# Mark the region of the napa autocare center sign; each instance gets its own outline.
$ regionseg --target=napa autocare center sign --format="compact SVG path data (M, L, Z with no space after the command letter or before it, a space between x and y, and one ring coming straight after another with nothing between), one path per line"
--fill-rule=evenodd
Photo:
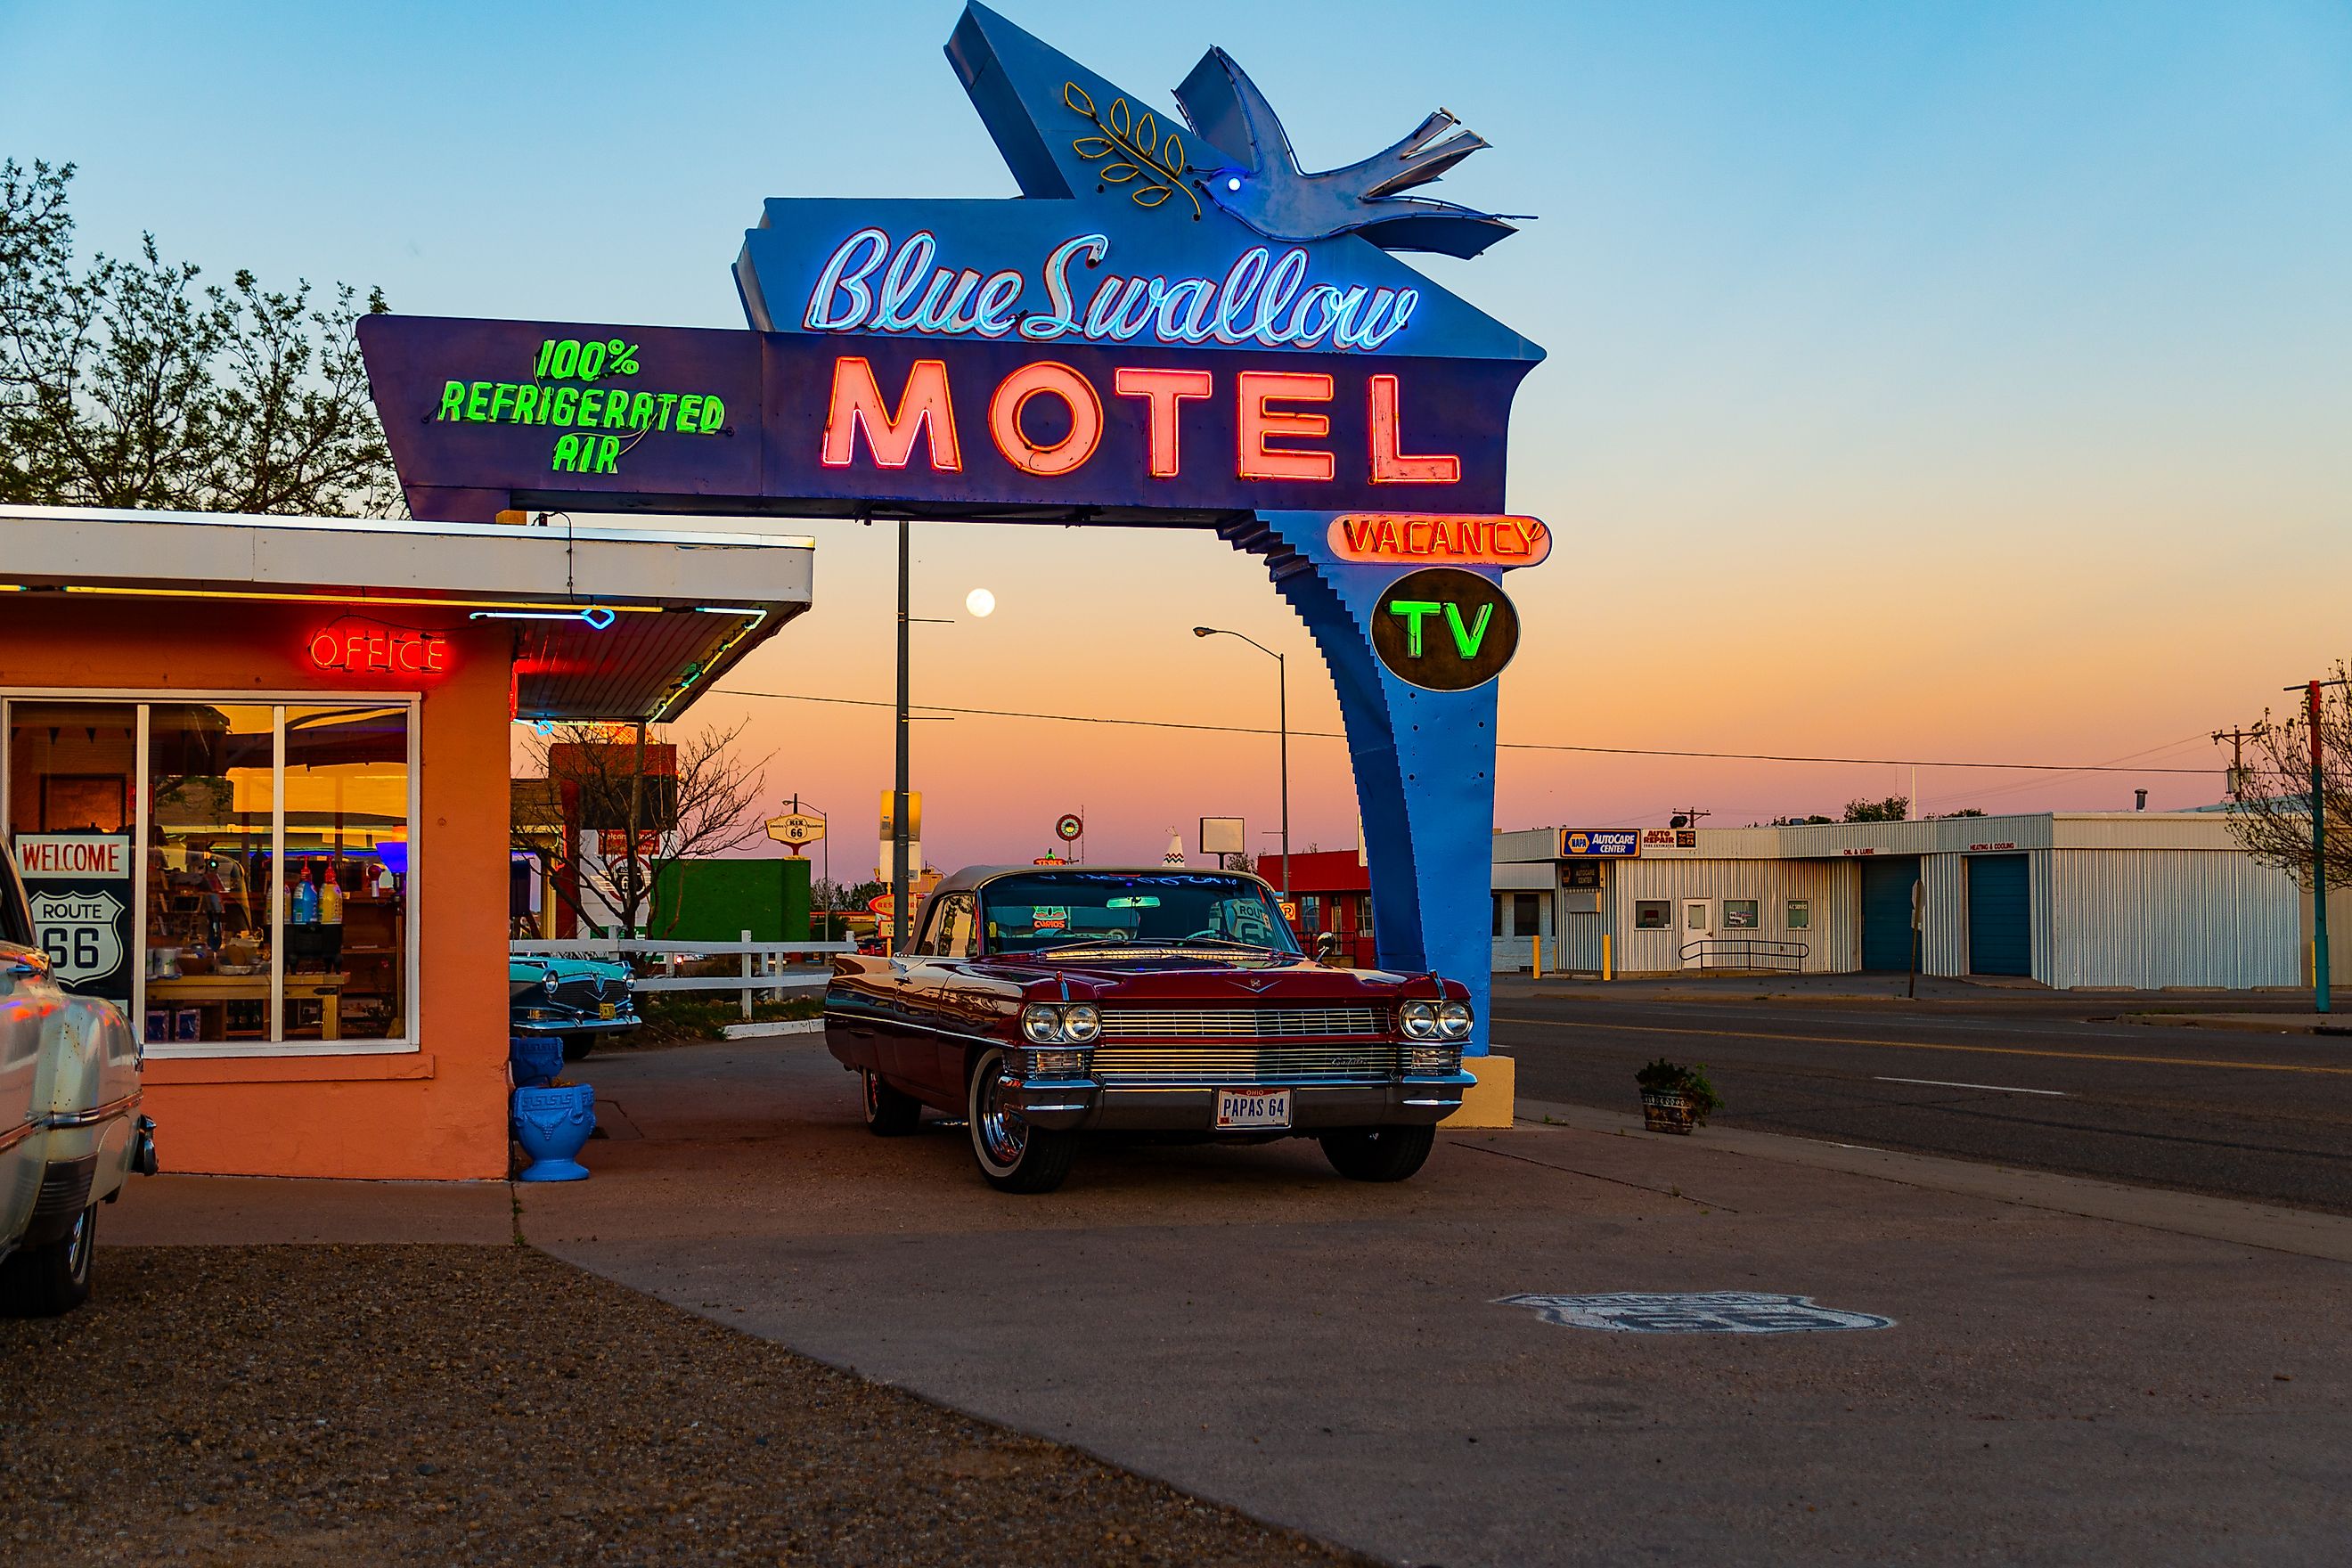
M70 990L130 1005L132 991L131 959L141 946L133 941L131 897L132 837L126 834L20 834L16 845L39 945L50 961L55 980Z

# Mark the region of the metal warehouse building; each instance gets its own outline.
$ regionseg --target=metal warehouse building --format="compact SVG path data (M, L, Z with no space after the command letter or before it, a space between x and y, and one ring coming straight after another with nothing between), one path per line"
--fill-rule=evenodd
M2294 987L2307 977L2308 898L2285 873L2259 864L2234 844L2225 818L2215 813L2063 813L2031 816L1726 829L1530 829L1495 836L1496 968L1526 968L1539 942L1544 970L1601 971L1604 938L1616 973L1657 973L1701 968L1905 972L1913 963L1913 910L1918 908L1917 964L1928 975L2028 977L2054 987Z

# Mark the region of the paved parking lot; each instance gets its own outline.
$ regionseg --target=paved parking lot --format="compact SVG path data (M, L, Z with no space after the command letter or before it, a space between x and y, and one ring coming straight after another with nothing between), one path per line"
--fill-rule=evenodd
M1984 1166L1940 1191L1934 1162L1912 1162L1893 1181L1773 1155L1770 1138L1657 1140L1579 1125L1445 1136L1421 1179L1391 1188L1339 1182L1310 1146L1105 1150L1045 1198L996 1195L973 1174L960 1129L883 1142L857 1125L853 1081L805 1038L598 1058L584 1065L614 1136L591 1146L592 1182L520 1189L523 1235L556 1255L755 1334L1391 1561L1470 1564L1627 1562L2339 1562L2352 1515L2340 1479L2352 1465L2352 1361L2343 1347L2352 1221L2304 1214L2285 1229L2205 1197L2138 1196L2133 1225L2065 1213L2064 1177L2033 1177L2034 1206L1986 1195ZM1891 1328L1820 1333L1651 1335L1562 1327L1496 1299L1519 1293L1774 1291L1895 1320ZM2166 1203L2202 1205L2195 1224L2170 1225Z

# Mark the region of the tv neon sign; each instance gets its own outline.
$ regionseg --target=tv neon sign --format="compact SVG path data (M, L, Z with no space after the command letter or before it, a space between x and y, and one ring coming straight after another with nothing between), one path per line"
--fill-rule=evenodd
M1308 282L1309 254L1295 246L1276 258L1266 246L1249 247L1236 258L1223 278L1103 275L1081 309L1070 273L1074 264L1095 269L1109 256L1110 240L1098 232L1066 239L1047 256L1039 273L1049 308L1024 313L1018 308L1028 280L1019 270L980 271L933 266L939 242L928 229L896 244L885 229L867 226L845 240L829 257L810 296L802 321L808 331L998 339L1013 334L1037 343L1071 338L1096 342L1129 342L1145 335L1160 344L1316 348L1325 342L1340 350L1376 352L1405 328L1419 300L1418 289Z
M319 629L308 642L308 654L313 665L322 670L352 674L437 675L448 672L449 639L436 634L368 624L340 623Z
M819 461L831 469L856 467L861 443L874 467L904 470L913 463L919 441L930 472L962 472L965 462L948 365L944 359L919 359L910 365L894 408L866 356L836 359ZM1001 456L1021 473L1049 478L1073 473L1095 456L1107 426L1100 389L1082 373L1061 362L1039 360L1018 367L1001 379L987 402L986 426ZM1332 403L1337 395L1334 376L1319 372L1243 370L1230 376L1235 409L1233 461L1241 479L1332 482L1338 471L1338 453L1286 444L1329 437L1331 416L1308 405ZM1113 369L1111 394L1145 404L1147 462L1151 478L1170 480L1181 474L1181 406L1216 395L1219 377L1208 369L1119 366ZM1386 374L1369 376L1366 474L1372 484L1455 484L1463 475L1456 455L1408 453L1402 449L1401 377ZM1041 397L1061 405L1067 429L1057 440L1039 442L1024 428L1024 411Z

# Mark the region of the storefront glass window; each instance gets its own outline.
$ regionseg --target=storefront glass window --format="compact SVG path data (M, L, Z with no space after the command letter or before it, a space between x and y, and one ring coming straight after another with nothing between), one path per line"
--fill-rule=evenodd
M412 706L404 702L226 702L5 700L5 822L26 873L37 930L66 984L120 1004L156 1052L213 1054L408 1039L412 993Z
M1792 931L1807 930L1810 926L1810 900L1790 900L1787 901L1786 928Z
M285 710L286 872L283 891L287 918L285 976L289 1037L383 1040L402 1035L406 995L409 710L404 704L362 708L289 705Z
M146 827L142 942L146 1039L155 1043L217 1043L276 1038L272 994L276 928L270 893L275 808L275 708L265 705L155 704L149 710L146 774L142 798Z
M1637 900L1635 906L1635 930L1667 930L1671 928L1672 906L1669 900Z
M1727 930L1758 930L1759 919L1759 902L1754 900L1726 900L1723 906L1724 926Z

